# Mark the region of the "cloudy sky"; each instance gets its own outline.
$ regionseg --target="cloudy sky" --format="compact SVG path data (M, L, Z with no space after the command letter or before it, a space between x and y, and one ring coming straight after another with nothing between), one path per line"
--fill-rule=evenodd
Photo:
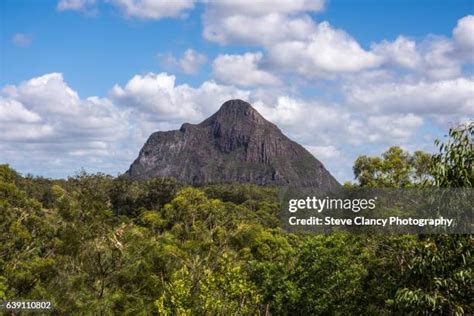
M115 175L126 170L151 132L178 128L183 122L198 123L214 112L228 99L239 98L249 101L268 119L276 124L290 137L306 147L341 181L351 180L353 161L361 154L377 155L395 144L409 150L434 150L433 140L443 136L449 127L474 118L474 5L471 0L431 1L266 0L212 1L175 0L71 0L49 1L4 0L0 5L0 163L8 163L20 172L53 177L66 177L83 168L91 172L103 172Z

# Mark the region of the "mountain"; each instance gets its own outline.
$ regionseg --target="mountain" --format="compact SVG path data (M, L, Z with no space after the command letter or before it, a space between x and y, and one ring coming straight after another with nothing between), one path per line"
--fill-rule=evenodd
M184 123L179 130L156 132L151 135L141 150L138 157L126 172L132 179L143 179L151 177L170 177L195 185L207 183L242 182L264 185L285 185L295 187L317 188L326 190L341 186L321 163L304 148L284 135L277 126L263 118L250 104L241 100L231 100L224 103L216 113L199 124Z

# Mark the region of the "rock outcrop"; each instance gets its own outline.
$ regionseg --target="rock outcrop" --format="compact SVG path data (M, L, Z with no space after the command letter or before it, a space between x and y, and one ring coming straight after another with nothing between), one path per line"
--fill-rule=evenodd
M317 188L328 190L341 186L321 163L304 148L284 135L277 126L264 119L250 104L241 100L231 100L224 103L216 113L199 124L184 123L179 130L152 133L127 173L132 179L143 179L151 177L170 177L193 185L228 182L251 183L262 185L283 185L297 187Z

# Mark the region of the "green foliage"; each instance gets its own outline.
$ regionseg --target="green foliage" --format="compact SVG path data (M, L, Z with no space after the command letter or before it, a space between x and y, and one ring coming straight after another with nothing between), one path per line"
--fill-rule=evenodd
M400 312L407 313L417 311L418 314L449 314L458 315L471 314L473 310L473 300L474 288L473 273L474 261L471 253L474 248L474 237L465 235L454 235L446 236L440 235L431 237L421 241L419 246L413 249L413 253L406 256L406 269L401 272L401 277L404 281L395 295L395 306Z
M136 181L131 181L127 176L121 176L113 180L113 184L110 190L110 197L114 213L119 215L136 216L144 209L151 210L158 210L171 200L180 187L180 184L171 179L155 178L138 182Z
M289 313L313 315L342 314L362 314L365 308L357 303L360 297L364 295L362 286L365 278L368 273L367 264L369 257L369 248L365 245L367 241L362 238L346 234L336 234L327 236L318 236L307 239L301 247L299 259L292 273L291 277L299 293L297 306L289 306Z
M449 130L449 140L445 143L441 143L438 139L434 143L439 146L439 153L433 156L433 163L431 167L431 172L434 177L436 186L441 187L467 187L472 188L474 184L474 122L460 126L457 128L453 128Z
M389 311L399 314L427 315L434 314L446 314L457 315L472 314L474 307L474 295L472 250L474 245L472 235L441 235L437 236L422 236L415 238L403 236L378 242L376 258L370 262L369 276L366 280L368 286L374 289L374 293L366 298L365 302L376 302L368 308L377 313ZM474 177L473 168L473 140L474 122L449 130L449 138L446 143L435 142L439 147L439 153L430 157L427 153L415 152L412 156L398 148L391 148L380 157L358 157L354 167L354 173L360 185L366 187L390 187L405 188L415 186L462 187L472 187Z
M66 180L53 180L20 175L6 165L0 165L0 299L38 299L51 300L58 314L191 315L323 315L474 314L472 236L374 236L343 234L321 235L291 234L280 230L278 215L280 205L278 189L251 185L226 184L190 188L168 179L133 181L125 177L114 178L103 174L89 174L82 172ZM355 163L354 172L359 184L349 183L345 186L409 188L424 185L435 185L445 187L472 187L472 124L463 129L451 130L449 142L440 146L440 153L433 157L423 152L408 153L394 146L380 157L361 156Z
M0 181L6 183L13 183L20 178L19 174L14 170L7 165L5 164L0 164Z
M244 270L241 266L235 263L235 258L232 260L224 253L216 263L203 269L194 264L190 267L184 266L173 274L169 283L165 285L164 293L155 303L158 309L159 315L189 315L200 314L221 315L229 313L233 315L245 315L258 313L258 305L261 299L256 287L249 279Z
M472 249L474 249L474 237L469 235L442 235L422 237L417 246L404 252L405 259L402 264L401 281L394 301L394 307L402 313L431 314L446 314L457 315L472 314L474 310L474 287L473 274L474 262L472 258ZM449 138L446 143L435 142L439 147L440 152L434 155L429 169L434 180L434 184L439 187L464 187L471 188L474 181L473 163L474 153L473 137L474 122L449 130Z
M355 162L353 169L355 177L360 186L366 187L383 188L381 187L392 188L404 188L422 184L430 179L429 174L429 166L431 162L431 155L421 151L417 151L411 154L403 150L399 147L391 147L379 157L360 156Z

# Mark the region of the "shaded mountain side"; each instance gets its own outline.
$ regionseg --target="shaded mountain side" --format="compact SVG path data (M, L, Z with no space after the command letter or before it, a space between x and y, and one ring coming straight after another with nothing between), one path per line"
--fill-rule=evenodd
M238 182L254 183L261 185L284 185L310 188L331 189L341 186L323 165L304 148L284 135L277 126L264 119L250 104L241 100L231 100L224 103L216 113L199 124L184 123L179 130L153 133L142 148L137 159L133 163L127 172L132 179L143 179L151 177L170 177L194 185L207 183Z

